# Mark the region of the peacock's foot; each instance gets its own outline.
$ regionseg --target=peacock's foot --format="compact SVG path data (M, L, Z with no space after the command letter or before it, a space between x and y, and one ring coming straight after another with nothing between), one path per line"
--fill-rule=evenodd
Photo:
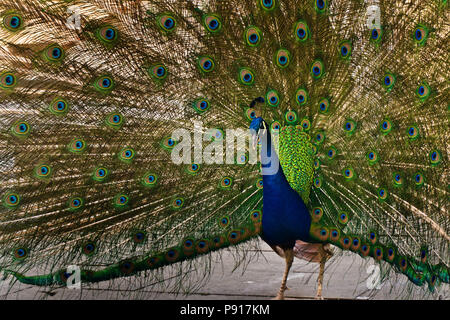
M284 294L282 294L278 293L276 297L272 298L271 300L284 300Z
M324 300L324 297L321 295L316 295L315 300Z

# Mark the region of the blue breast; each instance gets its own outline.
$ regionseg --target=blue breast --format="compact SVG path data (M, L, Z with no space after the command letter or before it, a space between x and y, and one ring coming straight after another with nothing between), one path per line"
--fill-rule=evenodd
M291 188L283 173L281 166L275 175L263 175L263 204L262 227L262 238L270 245L277 245L283 247L293 247L296 240L301 240L306 242L310 242L309 232L311 224L311 218L308 210L298 193Z

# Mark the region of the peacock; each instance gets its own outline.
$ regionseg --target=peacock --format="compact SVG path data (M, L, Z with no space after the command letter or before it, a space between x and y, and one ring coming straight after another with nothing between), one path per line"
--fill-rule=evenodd
M154 0L150 1L114 0L0 0L0 202L0 271L11 287L19 283L49 288L64 287L75 273L83 286L130 279L137 283L169 285L180 291L194 285L189 275L210 273L212 255L227 248L236 250L236 259L248 260L247 246L260 237L285 259L286 267L277 299L283 299L287 279L294 256L307 259L302 248L310 249L309 259L324 265L332 252L347 250L408 278L412 286L423 286L423 292L434 292L438 286L450 283L450 243L448 146L449 126L449 14L447 0L388 1L384 0Z

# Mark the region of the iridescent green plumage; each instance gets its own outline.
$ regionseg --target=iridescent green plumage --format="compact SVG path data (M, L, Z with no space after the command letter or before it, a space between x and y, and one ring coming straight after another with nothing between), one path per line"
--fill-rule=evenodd
M311 187L314 174L313 157L313 153L312 146L309 135L304 132L302 126L287 126L281 128L279 143L279 153L280 163L283 169L283 171L291 187L300 194L304 202L308 205Z

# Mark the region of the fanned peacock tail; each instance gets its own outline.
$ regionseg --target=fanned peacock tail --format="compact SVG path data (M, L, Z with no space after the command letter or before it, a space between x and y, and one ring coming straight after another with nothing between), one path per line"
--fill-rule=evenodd
M280 161L286 178L308 206L313 221L310 231L313 241L328 243L389 264L416 284L434 288L437 282L449 282L448 137L449 57L445 43L449 32L447 1L436 0L399 2L261 0L247 1L27 1L0 1L1 197L1 270L22 282L39 285L64 285L69 264L80 266L82 283L91 283L145 273L148 283L161 267L174 265L203 268L190 259L247 241L261 234L262 204L262 181L259 164L250 162L251 147L225 164L205 163L195 157L194 143L172 134L178 129L207 134L204 143L225 143L228 129L245 128L259 115L265 119L274 138L280 140ZM381 26L368 28L367 7L373 3L381 10ZM170 156L181 145L191 152L189 163L175 164Z

